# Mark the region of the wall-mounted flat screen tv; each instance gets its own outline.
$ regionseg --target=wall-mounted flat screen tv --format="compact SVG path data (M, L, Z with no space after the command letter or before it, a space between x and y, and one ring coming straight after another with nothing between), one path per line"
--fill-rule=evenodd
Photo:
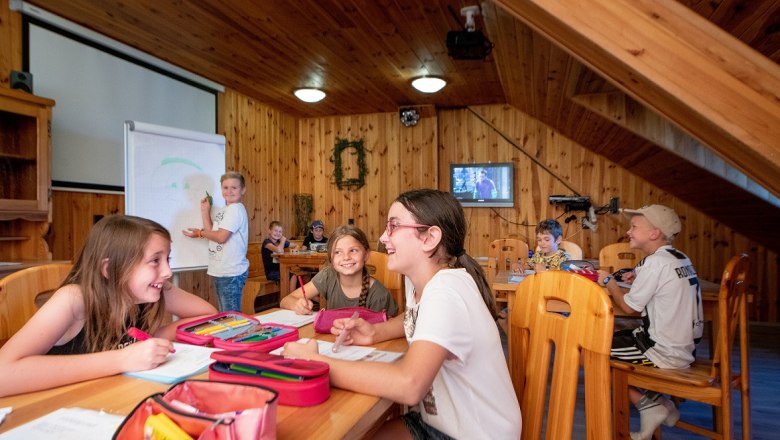
M513 172L513 163L484 163L450 164L450 191L461 203L465 207L514 207L513 189L514 185Z

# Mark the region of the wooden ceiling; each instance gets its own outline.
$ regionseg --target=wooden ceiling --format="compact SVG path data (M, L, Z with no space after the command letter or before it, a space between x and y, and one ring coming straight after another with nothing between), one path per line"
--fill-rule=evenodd
M745 235L759 241L771 249L780 250L780 208L758 197L571 101L573 95L609 92L617 89L560 48L491 2L482 3L483 16L476 17L476 28L485 31L496 47L484 61L454 60L447 55L446 32L463 29L462 7L476 4L476 0L277 0L224 2L215 0L182 1L68 0L28 0L35 5L198 74L296 116L307 117L396 111L406 105L430 105L446 108L485 104L508 103L540 120L589 149L604 156ZM780 64L780 0L677 0L774 62ZM449 82L445 90L430 96L413 90L409 81L423 75L441 76ZM320 87L329 94L318 104L304 104L291 95L299 87Z

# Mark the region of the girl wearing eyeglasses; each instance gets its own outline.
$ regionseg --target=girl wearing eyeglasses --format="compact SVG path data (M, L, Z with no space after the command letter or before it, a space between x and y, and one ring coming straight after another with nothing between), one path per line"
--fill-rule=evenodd
M411 411L400 418L387 421L378 435L391 435L395 438L519 438L521 429L520 408L512 386L495 321L495 305L483 270L463 249L467 227L462 207L451 194L430 188L402 193L389 208L387 228L380 240L389 252L388 269L402 273L406 279L406 312L381 324L371 324L361 319L336 320L332 333L348 332L344 344L367 345L405 336L410 345L406 355L394 363L353 362L335 359L318 354L316 340L307 344L289 343L285 345L284 356L319 360L330 364L331 383L338 387L380 396L409 406Z

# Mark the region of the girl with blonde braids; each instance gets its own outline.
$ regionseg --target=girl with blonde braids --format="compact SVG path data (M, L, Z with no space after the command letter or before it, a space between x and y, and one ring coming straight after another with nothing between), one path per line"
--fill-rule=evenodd
M371 277L365 265L370 255L370 246L365 233L360 229L351 225L337 227L330 236L327 243L328 265L307 283L282 299L280 307L294 311L298 314L311 314L313 305L311 300L322 294L327 302L328 309L361 306L377 311L385 310L389 316L395 316L398 312L397 305L389 291L377 280ZM306 294L304 298L303 290Z

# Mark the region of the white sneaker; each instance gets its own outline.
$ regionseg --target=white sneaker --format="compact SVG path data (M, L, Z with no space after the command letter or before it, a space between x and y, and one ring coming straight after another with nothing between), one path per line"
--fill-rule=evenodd
M640 411L640 432L631 434L633 440L640 440L651 439L656 429L670 417L671 412L661 401L658 404ZM679 419L679 412L677 416Z
M678 409L672 401L668 399L661 397L660 403L669 410L669 414L662 423L668 427L674 427L680 418L680 413Z

